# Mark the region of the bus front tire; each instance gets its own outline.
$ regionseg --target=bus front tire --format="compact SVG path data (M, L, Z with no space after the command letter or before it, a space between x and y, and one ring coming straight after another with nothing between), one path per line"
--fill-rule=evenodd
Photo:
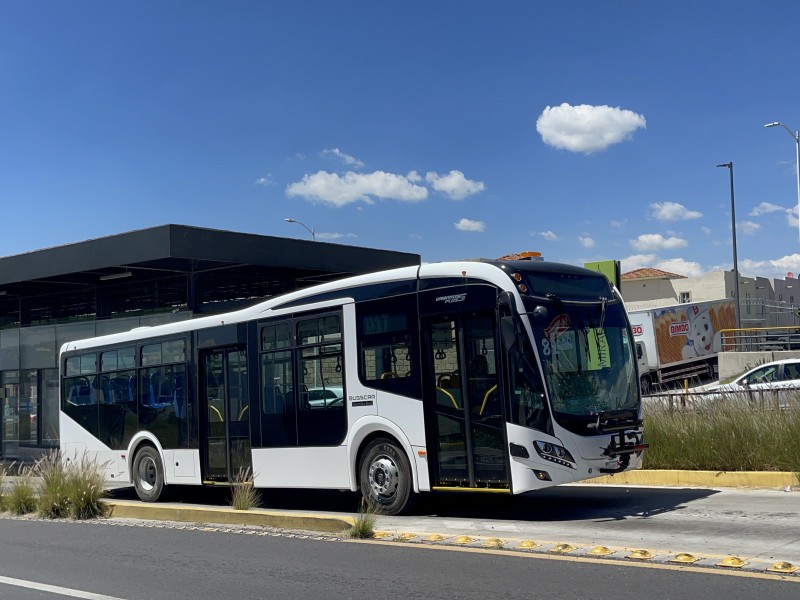
M410 464L403 450L390 440L382 438L371 442L364 451L360 464L359 473L360 488L362 495L372 510L385 515L397 515L409 506L412 495L412 478Z
M164 484L164 469L158 452L153 446L144 446L135 455L133 466L133 481L136 492L140 499L145 502L156 502L162 495Z

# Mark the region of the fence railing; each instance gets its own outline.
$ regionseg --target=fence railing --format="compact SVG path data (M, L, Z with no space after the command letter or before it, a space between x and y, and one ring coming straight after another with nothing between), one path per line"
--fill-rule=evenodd
M800 389L771 389L767 390L720 391L688 391L678 390L643 396L644 412L662 411L691 410L739 409L749 411L800 410Z
M747 351L800 350L800 327L771 327L769 328L755 328L725 329L720 331L721 337L721 351Z

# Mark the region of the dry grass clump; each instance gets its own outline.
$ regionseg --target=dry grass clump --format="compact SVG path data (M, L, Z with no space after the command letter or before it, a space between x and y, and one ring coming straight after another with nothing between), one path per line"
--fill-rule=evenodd
M21 466L12 481L8 492L0 496L4 508L18 515L23 515L36 511L41 518L62 518L87 519L105 516L108 507L101 501L104 495L104 480L101 468L92 460L84 457L78 462L74 461L67 466L61 461L57 452L53 450L32 466ZM9 470L0 470L0 492L3 488L4 479Z
M359 512L354 525L350 532L350 537L358 539L369 539L374 537L377 518L381 513L380 509L374 506L362 499L359 508Z
M35 488L38 495L38 515L44 518L63 518L69 516L70 503L67 472L56 451L49 453L35 465L33 470L36 477L35 482Z
M646 440L651 447L645 453L644 468L726 471L784 471L800 473L800 407L785 409L763 408L723 402L706 407L698 407L688 410L669 410L653 412L645 415Z
M234 476L231 489L231 506L236 510L249 510L260 506L261 500L260 494L254 487L254 475L249 467L246 469L239 469Z
M6 508L14 514L18 515L22 515L34 512L37 508L37 499L31 477L31 467L21 466L18 470L17 475L14 479L11 484L10 490L5 498Z
M69 515L75 519L91 519L105 516L108 508L101 500L105 496L104 477L102 473L102 467L93 460L83 456L80 462L73 461L67 471L67 490L69 501Z

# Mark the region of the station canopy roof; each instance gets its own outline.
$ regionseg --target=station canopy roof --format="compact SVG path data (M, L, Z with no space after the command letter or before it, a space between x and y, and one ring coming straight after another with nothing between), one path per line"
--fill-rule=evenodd
M242 233L172 224L168 224L0 258L0 295L27 296L73 291L125 279L150 279L172 275L191 274L214 279L216 287L225 287L226 280L232 286L247 286L250 281L254 287L251 295L264 297L290 289L361 273L420 264L420 256L416 254L359 247L323 242Z

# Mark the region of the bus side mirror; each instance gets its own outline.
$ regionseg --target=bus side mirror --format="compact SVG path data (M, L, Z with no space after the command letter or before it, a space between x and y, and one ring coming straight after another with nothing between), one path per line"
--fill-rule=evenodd
M514 317L506 316L500 319L500 328L502 340L506 352L509 352L517 342L517 330Z

